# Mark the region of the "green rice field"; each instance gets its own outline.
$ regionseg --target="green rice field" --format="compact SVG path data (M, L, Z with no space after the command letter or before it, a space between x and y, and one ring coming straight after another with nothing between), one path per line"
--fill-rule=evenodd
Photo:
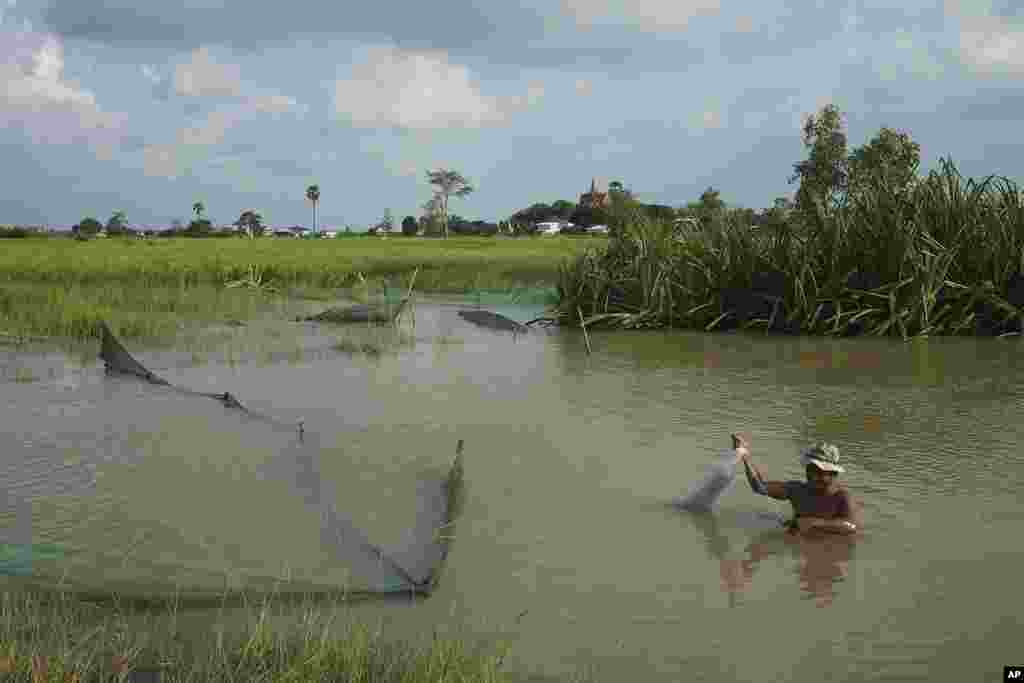
M242 320L286 299L327 299L336 288L361 288L367 296L380 292L386 284L426 292L474 293L484 290L504 291L554 286L560 265L605 239L598 237L543 237L518 239L458 237L445 240L394 237L327 240L250 239L115 239L84 241L56 237L5 241L0 254L0 342L37 337L84 339L95 336L99 320L108 320L117 334L132 338L160 337L174 332L183 320Z

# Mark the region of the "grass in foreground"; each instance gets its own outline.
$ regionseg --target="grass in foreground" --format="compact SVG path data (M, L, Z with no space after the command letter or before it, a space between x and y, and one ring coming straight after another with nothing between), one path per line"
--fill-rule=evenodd
M272 596L248 608L248 629L238 637L220 636L200 649L182 638L175 628L176 610L171 606L165 613L144 615L146 627L120 609L79 602L66 593L0 592L0 671L16 676L9 680L86 683L124 679L111 677L131 671L159 671L162 683L246 682L295 683L310 681L358 681L388 683L500 682L514 680L513 674L501 670L509 648L501 643L488 653L459 639L433 637L419 643L387 641L380 630L350 622L339 626L323 619L320 605L300 605L302 627L298 631L275 632L269 624L274 604Z

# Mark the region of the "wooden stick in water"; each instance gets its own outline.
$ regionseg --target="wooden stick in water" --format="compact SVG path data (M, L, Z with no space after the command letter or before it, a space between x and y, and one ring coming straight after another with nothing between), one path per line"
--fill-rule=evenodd
M584 319L582 313L581 308L577 306L577 309L584 335L588 356L592 353L588 332L587 332Z
M417 275L419 270L419 266L417 266L410 280L410 282L406 297L410 297L413 290L413 286Z

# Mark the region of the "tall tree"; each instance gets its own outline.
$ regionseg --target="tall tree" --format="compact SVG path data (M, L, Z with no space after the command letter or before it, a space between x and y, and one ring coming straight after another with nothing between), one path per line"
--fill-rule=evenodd
M103 227L99 221L92 217L86 217L77 225L73 227L73 231L76 235L89 236L96 235Z
M907 133L883 127L868 143L854 150L848 160L848 188L851 193L859 193L869 191L871 187L883 186L899 194L908 192L917 178L917 170L920 164L920 145L912 141Z
M313 232L315 235L318 231L317 222L317 208L320 197L320 189L318 185L314 184L307 187L306 192L306 198L312 203L313 211Z
M415 236L418 230L417 220L414 216L408 215L403 218L401 225L401 231L404 236Z
M428 182L436 188L435 195L441 198L441 217L444 237L448 238L448 202L450 196L461 197L466 196L475 190L465 177L455 170L447 169L439 169L427 172Z
M557 200L551 204L550 209L552 213L560 219L565 220L569 220L576 208L576 205L572 202L565 200Z
M187 235L195 237L200 236L206 236L212 232L212 226L211 222L203 217L205 210L204 204L200 201L193 204L193 211L196 217L190 223L188 227L185 231Z
M699 208L708 211L714 211L724 209L726 205L724 201L720 199L720 192L709 186L700 196L698 204Z
M246 210L241 213L239 219L234 224L249 237L254 238L263 234L264 228L262 216L257 212L253 210Z
M124 234L127 230L127 226L126 213L122 210L114 212L108 221L106 227L107 234L111 235L111 236Z
M843 128L842 114L834 105L828 104L815 115L808 116L803 127L803 143L808 152L808 158L794 165L794 174L790 179L790 183L799 181L799 188L796 194L796 208L803 214L810 216L816 215L816 205L831 206L844 197L848 186L847 138Z
M616 180L609 183L608 188L608 201L610 206L623 201L627 203L634 198L633 192L629 189L625 188L621 181Z

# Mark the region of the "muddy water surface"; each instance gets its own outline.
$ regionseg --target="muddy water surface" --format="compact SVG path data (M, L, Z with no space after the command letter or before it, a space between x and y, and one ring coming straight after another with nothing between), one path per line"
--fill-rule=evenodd
M35 544L37 580L57 581L41 570L60 560L81 584L159 588L184 573L194 582L239 587L281 574L313 585L337 585L364 580L342 564L322 535L321 503L330 498L339 514L381 546L401 548L417 514L417 487L448 467L458 438L466 440L467 505L440 589L425 603L362 604L355 612L400 637L438 631L511 644L510 666L525 676L555 677L591 668L598 680L913 680L990 680L1020 656L1019 572L1023 561L1024 459L1017 447L1024 422L1024 379L1017 340L836 340L685 333L591 332L591 357L578 333L537 330L526 335L491 332L459 319L457 301L421 300L397 329L341 328L269 319L194 334L171 351L128 347L147 367L176 384L204 391L230 391L252 409L278 418L278 426L244 418L211 401L104 375L93 348L70 354L0 346L0 452L3 456L5 548ZM838 443L849 470L844 480L861 502L867 532L857 541L787 539L774 520L786 507L736 486L713 515L682 514L666 505L699 478L737 428L753 433L753 455L771 479L801 478L797 448L816 438ZM540 313L536 306L491 309L524 322ZM189 614L195 633L212 628L211 614ZM8 558L11 586L27 568ZM298 445L292 425L302 419L307 440Z

